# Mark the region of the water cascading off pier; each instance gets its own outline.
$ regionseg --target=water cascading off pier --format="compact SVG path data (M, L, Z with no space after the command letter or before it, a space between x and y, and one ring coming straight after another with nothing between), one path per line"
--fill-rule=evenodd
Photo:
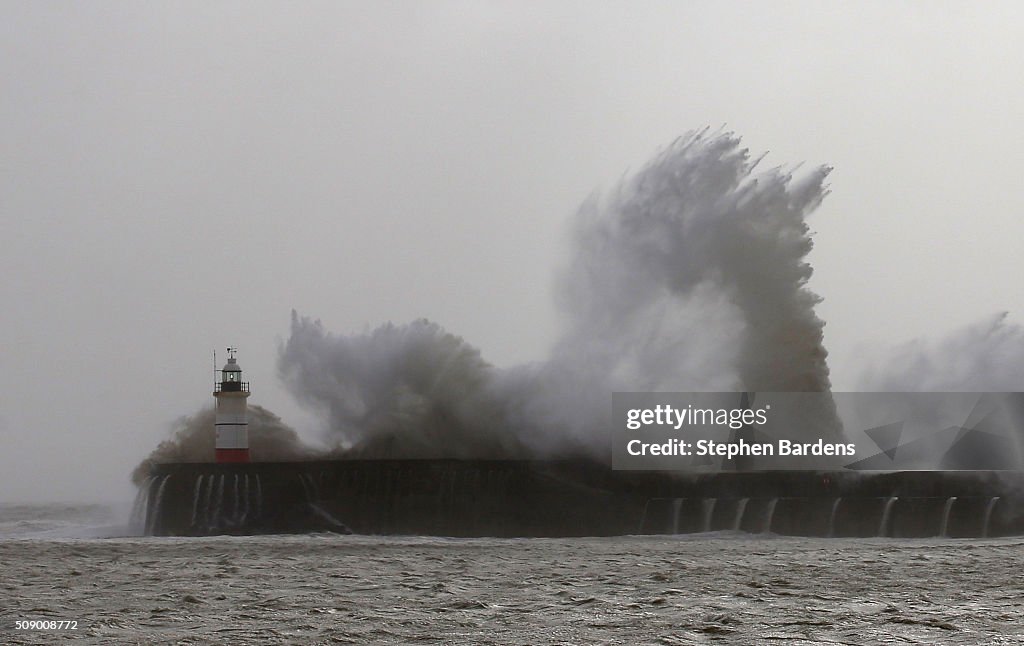
M1008 492L1024 490L1024 477L1017 473L924 471L863 474L843 472L768 472L686 475L657 472L617 472L595 463L566 461L342 460L288 463L210 464L161 464L141 491L137 523L152 535L184 535L279 533L322 531L369 534L464 536L596 536L642 534L678 534L727 531L822 537L991 537L1024 534L1024 498Z

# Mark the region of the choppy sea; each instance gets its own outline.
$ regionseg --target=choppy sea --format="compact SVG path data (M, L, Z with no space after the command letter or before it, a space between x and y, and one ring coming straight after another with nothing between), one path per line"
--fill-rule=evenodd
M156 538L131 535L127 505L0 505L0 643L35 644L70 640L90 644L712 644L1024 644L1024 539L814 539L722 533L672 536L565 539L462 539L332 535L189 538Z

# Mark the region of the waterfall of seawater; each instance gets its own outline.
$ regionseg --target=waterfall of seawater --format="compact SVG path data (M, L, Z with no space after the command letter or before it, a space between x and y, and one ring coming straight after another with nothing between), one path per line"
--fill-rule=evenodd
M679 534L679 528L680 512L683 501L681 498L675 498L672 507L673 512L672 519L672 534Z
M893 506L898 499L899 498L894 496L889 498L886 502L882 516L877 536L884 537L888 536L891 517L891 513Z
M190 527L195 527L198 519L199 503L201 497L202 487L205 476L201 474L197 476L194 491L192 510Z
M946 503L945 503L940 528L939 537L948 537L948 524L952 508L957 499L955 496L947 499Z
M246 474L235 474L229 479L227 474L201 474L196 477L193 493L190 527L194 530L206 531L227 526L242 526L251 517L259 517L261 513L262 497L261 483L257 474L254 479Z
M148 507L150 488L155 479L153 476L149 476L139 488L132 509L130 520L130 526L133 532L139 534L143 534L145 530L146 512Z
M762 533L771 533L775 509L779 498L773 498L769 503L767 507L764 524L762 529Z
M835 522L842 499L841 497L837 497L834 501L831 510L829 522L828 537L831 538L835 536Z
M217 492L211 521L215 526L219 526L221 521L224 495L225 483L226 479L225 475L221 474L218 481Z
M711 531L713 513L717 502L717 498L710 498L702 501L703 520L702 525L702 531L707 532Z
M152 535L156 527L161 509L161 505L165 489L171 475L165 475L161 480L154 500L152 512L147 514L146 535Z
M211 505L212 505L215 475L210 473L206 481L204 501L202 505L203 513L203 527L209 527L211 522Z
M742 526L742 521L749 498L743 498L738 501L732 528L735 531L739 531Z
M991 517L995 506L1001 498L997 496L991 498L986 508L983 521L982 538L986 538L989 536Z

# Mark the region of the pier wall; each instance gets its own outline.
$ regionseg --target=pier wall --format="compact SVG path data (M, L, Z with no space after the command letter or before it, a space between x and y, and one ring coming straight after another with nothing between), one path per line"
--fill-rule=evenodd
M588 536L733 531L815 536L854 537L1000 536L1024 534L1024 476L1016 472L906 471L877 473L784 471L691 474L613 471L605 466L581 461L344 460L308 462L231 464L187 463L157 465L140 492L139 515L146 532L155 535L251 534L326 531L372 534L467 536Z

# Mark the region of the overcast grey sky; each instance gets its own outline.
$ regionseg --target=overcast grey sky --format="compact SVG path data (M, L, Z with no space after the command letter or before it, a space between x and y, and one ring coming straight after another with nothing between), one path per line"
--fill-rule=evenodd
M314 424L277 382L274 359L293 307L339 333L427 316L477 346L491 363L510 365L543 357L557 330L552 281L566 254L568 218L593 190L606 188L686 130L725 124L774 164L832 164L831 194L812 220L817 245L811 255L837 390L853 381L859 349L941 334L1004 309L1018 323L1024 318L1021 243L1024 238L1024 83L1024 6L1019 3L657 2L148 2L6 2L0 11L0 500L109 498L126 494L128 472L165 435L172 420L211 402L211 350L236 343L257 403L269 407L310 437Z

